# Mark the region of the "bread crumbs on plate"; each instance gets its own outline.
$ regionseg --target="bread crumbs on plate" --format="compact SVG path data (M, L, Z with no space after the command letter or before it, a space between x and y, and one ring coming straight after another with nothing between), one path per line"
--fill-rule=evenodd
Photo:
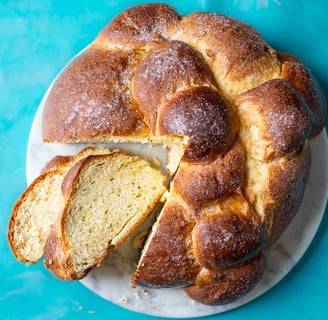
M127 304L128 302L128 298L126 296L122 296L120 300L121 303L123 304Z

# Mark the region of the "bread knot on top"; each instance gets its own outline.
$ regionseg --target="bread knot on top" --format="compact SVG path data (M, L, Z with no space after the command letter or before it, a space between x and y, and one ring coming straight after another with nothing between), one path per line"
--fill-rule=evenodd
M303 63L289 54L276 52L254 28L236 19L215 13L197 12L181 17L173 8L164 4L148 4L131 7L119 15L103 29L93 43L72 61L55 81L46 100L43 118L43 139L47 142L121 142L162 144L170 149L167 166L169 174L174 175L169 196L146 244L133 280L134 284L158 287L183 286L190 297L203 303L220 304L235 300L253 288L264 272L262 250L276 241L295 215L301 202L309 171L310 159L308 140L319 134L324 125L326 105L318 84Z

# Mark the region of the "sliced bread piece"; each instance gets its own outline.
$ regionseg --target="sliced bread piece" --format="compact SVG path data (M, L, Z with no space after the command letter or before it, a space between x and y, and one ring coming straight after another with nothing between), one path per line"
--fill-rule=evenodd
M66 171L63 169L56 169L44 173L37 177L23 193L14 206L8 228L8 240L12 251L16 258L22 262L31 263L37 263L43 255L43 248L46 240L61 208L63 208L64 202L61 190L61 184Z
M105 258L109 250L118 247L125 242L128 238L145 219L162 197L166 190L164 177L161 172L151 167L148 162L138 157L129 156L120 151L106 155L97 155L89 156L81 160L72 167L64 178L62 188L65 200L65 206L51 232L44 249L45 261L45 266L58 277L65 280L80 279L86 275L91 269L99 265Z
M75 156L57 156L50 160L42 170L40 175L31 183L16 202L13 208L8 228L8 240L12 251L16 258L21 261L27 263L37 263L42 257L45 242L50 233L51 228L55 222L58 215L64 206L64 199L61 190L61 185L65 175L73 164L84 157L91 154L101 154L113 152L110 149L101 147L87 147L82 150Z

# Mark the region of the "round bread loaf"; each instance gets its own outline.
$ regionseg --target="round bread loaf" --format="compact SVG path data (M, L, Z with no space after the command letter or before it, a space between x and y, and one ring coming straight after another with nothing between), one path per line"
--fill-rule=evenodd
M326 109L325 101L315 80L303 63L288 54L275 52L251 26L224 15L200 12L179 16L173 7L163 4L151 4L132 7L119 15L103 29L95 40L65 68L53 84L45 104L42 133L44 142L78 143L105 142L156 143L165 145L171 149L168 159L168 171L175 174L166 203L146 243L133 280L134 284L156 287L185 287L185 291L191 298L206 304L219 304L231 302L251 290L261 277L264 267L262 250L276 241L295 215L301 202L310 167L310 155L308 139L318 134L324 125Z

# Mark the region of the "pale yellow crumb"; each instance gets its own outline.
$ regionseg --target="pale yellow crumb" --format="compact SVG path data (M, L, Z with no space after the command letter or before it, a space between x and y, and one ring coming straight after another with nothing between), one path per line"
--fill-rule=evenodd
M82 217L82 221L86 221L91 215L91 211L87 211Z

